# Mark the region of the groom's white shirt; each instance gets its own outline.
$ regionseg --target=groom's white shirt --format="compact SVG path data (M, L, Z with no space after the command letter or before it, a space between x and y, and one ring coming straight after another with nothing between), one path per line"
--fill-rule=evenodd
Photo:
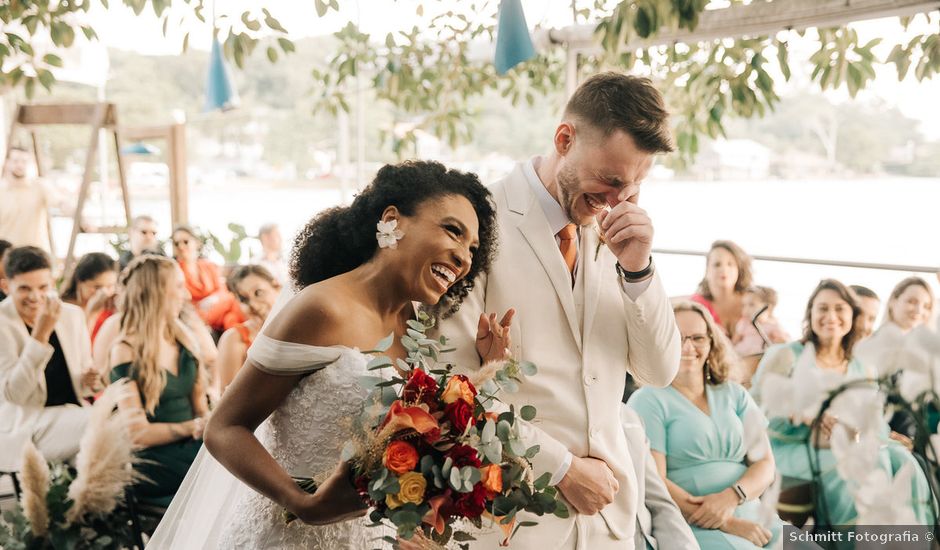
M641 384L663 386L670 383L678 368L680 349L678 333L669 301L657 274L646 283L623 286L615 270L616 260L590 225L579 230L579 252L574 286L554 236L568 221L559 205L540 184L532 161L518 165L509 176L491 186L498 213L499 232L498 255L487 275L482 275L458 312L440 327L457 349L452 358L462 368L477 368L480 363L474 343L480 312L504 312L512 306L517 310L511 330L513 356L537 364L538 374L525 380L518 393L501 396L504 402L519 407L529 403L539 410L535 421L521 428L528 445L540 445L540 451L533 461L537 476L548 471L557 481L564 477L572 455L602 459L609 465L621 486L613 502L600 512L613 536L627 544L632 543L636 521L636 477L619 418L619 408L628 369ZM581 526L572 510L571 518L537 517L538 527L519 530L513 546L522 548L570 538L573 529Z

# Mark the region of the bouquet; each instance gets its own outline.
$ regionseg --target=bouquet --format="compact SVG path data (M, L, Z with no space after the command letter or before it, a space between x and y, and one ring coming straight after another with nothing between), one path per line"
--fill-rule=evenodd
M431 339L426 336L434 320L421 312L400 340L409 353L407 359L397 361L399 375L388 381L377 377L365 381L376 389L374 404L365 410L358 426L359 440L349 444L344 457L351 459L356 487L371 510L369 518L377 525L392 524L401 539L410 539L420 531L425 546L442 548L452 541L465 549L474 536L460 529L461 524L482 528L484 518L501 527L505 545L519 527L535 525L532 521L516 521L517 513L524 510L537 515L552 514L567 518L569 510L557 498L557 490L549 485L550 473L534 479L530 461L539 451L538 446L526 447L518 435L518 419L532 421L537 411L531 406L501 408L502 412L493 411L500 391L515 391L524 376L536 374L533 363L510 361L489 363L471 376L454 373L452 364L441 364L439 356L446 352L447 338ZM378 354L369 364L370 371L392 366L391 359ZM391 335L368 353L379 354L391 347ZM394 537L383 537L394 545Z

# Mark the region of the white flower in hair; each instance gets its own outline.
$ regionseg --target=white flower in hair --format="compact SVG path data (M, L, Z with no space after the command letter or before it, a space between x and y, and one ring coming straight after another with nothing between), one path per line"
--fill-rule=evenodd
M397 228L397 219L393 219L386 222L380 220L377 224L377 231L376 236L379 248L386 248L397 249L397 241L401 239L405 234Z

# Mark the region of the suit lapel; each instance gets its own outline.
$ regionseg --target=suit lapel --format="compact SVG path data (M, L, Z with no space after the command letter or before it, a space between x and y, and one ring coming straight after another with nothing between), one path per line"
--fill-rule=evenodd
M583 226L581 230L581 256L579 264L580 275L585 277L584 285L583 334L584 340L587 341L596 315L600 293L602 274L605 265L604 258L606 245L601 244L601 249L598 249L599 237L594 224L587 226Z
M82 360L80 350L75 348L76 339L72 338L75 327L66 327L70 320L61 314L55 328L56 334L66 362L76 395L81 402L81 378Z
M520 166L518 165L507 181L506 191L509 210L517 215L517 228L532 249L549 278L565 313L571 331L580 351L581 347L581 333L576 313L570 275L559 250L548 222L529 186L528 182Z

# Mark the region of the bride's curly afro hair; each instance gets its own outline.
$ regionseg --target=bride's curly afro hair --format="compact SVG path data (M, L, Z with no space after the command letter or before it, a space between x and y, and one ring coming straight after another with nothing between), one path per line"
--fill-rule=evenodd
M474 174L448 169L438 162L424 161L408 161L400 164L382 166L371 184L358 194L350 206L331 208L320 213L307 224L295 239L290 265L290 274L298 290L315 283L352 270L369 261L377 251L376 225L387 206L396 206L403 216L412 216L422 203L452 195L464 196L471 204L477 215L479 226L479 244L467 276L453 285L429 313L445 318L457 311L462 301L472 289L477 275L488 270L496 251L496 214L491 195Z

